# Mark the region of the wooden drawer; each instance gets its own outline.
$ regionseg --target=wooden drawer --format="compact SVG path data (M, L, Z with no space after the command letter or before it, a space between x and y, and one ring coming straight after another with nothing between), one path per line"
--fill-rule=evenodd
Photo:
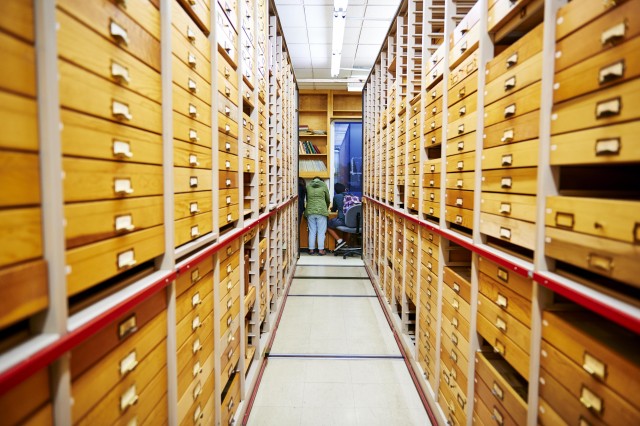
M212 312L214 304L213 299L213 293L211 292L202 298L202 303L198 307L185 315L176 325L176 333L177 347L180 348L184 343L188 341L189 337L194 334L200 334L199 331L202 330L202 335L206 337L207 335L213 327L213 316L209 314Z
M499 306L482 294L478 294L478 311L489 323L493 324L496 328L528 354L530 345L530 329L512 316L502 310Z
M0 245L0 267L38 258L42 256L43 252L41 220L42 209L33 207L35 208L17 208L4 210L0 210Z
M253 159L243 158L243 170L245 174L248 173L255 173L256 171L256 161Z
M452 155L447 157L446 162L446 172L458 172L473 171L475 168L475 152L472 151L467 153Z
M221 171L238 172L238 167L239 161L237 155L222 153L218 154L218 170Z
M457 348L453 346L451 339L446 337L447 336L442 336L440 349L441 355L441 359L447 358L448 361L445 364L449 366L453 365L452 371L453 370L465 372L468 370L468 365L467 354L462 352Z
M477 79L477 70L470 74L470 75L450 89L448 91L448 105L452 105L469 97L477 93L478 86Z
M455 292L452 288L447 285L442 287L443 291L443 300L446 300L453 307L455 311L460 313L463 318L470 318L470 306L468 302L460 295Z
M111 238L137 230L149 228L163 224L163 204L162 197L146 197L121 200L66 204L64 208L64 213L66 222L65 231L66 248L68 249ZM13 245L14 255L20 253L15 243ZM26 212L21 216L25 221L30 217ZM2 223L6 224L11 223L7 217ZM4 211L5 215L11 211Z
M488 105L513 93L519 91L541 79L542 65L542 52L536 54L527 60L522 62L518 65L515 65L499 78L497 78L490 83L486 84L485 89L485 105Z
M204 424L209 424L213 421L212 419L214 407L214 387L215 375L212 371L209 376L197 382L192 394L183 397L185 401L192 401L191 405L183 412L179 409L179 418L180 424L184 426L192 424L196 425L201 423Z
M424 201L422 207L422 212L425 214L436 217L440 217L440 207L439 203Z
M175 219L181 219L198 214L212 211L212 195L210 191L202 191L198 192L175 194L174 200L175 212L174 210Z
M449 67L452 68L457 66L463 60L469 56L469 54L476 50L479 44L480 32L480 26L478 23L468 28L465 33L459 41L452 45L449 54Z
M178 417L182 420L186 413L196 403L201 399L202 394L207 394L202 391L208 387L205 378L209 377L213 379L211 375L214 367L214 359L211 352L206 353L200 353L193 357L190 363L178 373L178 384L177 388L178 396ZM211 389L208 394L211 395L214 389Z
M470 328L468 320L460 315L457 311L455 311L451 305L447 302L442 304L442 312L449 322L451 326L451 331L456 331L461 336L466 339L470 334Z
M211 127L211 107L193 94L184 90L175 83L173 85L173 110L183 115L199 122L207 126Z
M197 121L176 112L173 112L173 123L174 137L184 141L198 144L207 147L211 147L212 135L212 128Z
M175 221L175 240L174 242L177 247L212 232L212 212L207 212L199 214L193 216L181 219Z
M231 425L234 416L241 399L240 382L240 378L237 373L234 377L232 382L228 389L221 406L221 425Z
M210 285L212 277L208 275L213 269L213 257L206 257L196 265L191 267L188 273L180 274L176 280L176 296L179 296L206 277Z
M235 88L237 94L238 80L238 75L235 69L222 54L218 52L218 87L224 87L225 83ZM237 95L231 100L237 103Z
M430 188L423 190L423 200L428 201L435 202L439 202L441 198L441 191L438 189L433 189Z
M432 258L439 261L439 247L432 243L423 239L422 244L422 248L423 256L421 260L424 264L428 258Z
M118 7L116 4L108 3L102 4L99 8L96 4L79 0L60 0L57 6L76 18L81 22L90 27L103 37L140 59L160 73L160 22L159 11L150 1L137 1L135 7L128 9ZM139 23L143 23L145 27L141 27Z
M208 35L210 28L210 9L209 0L178 0L182 5L189 13L190 15Z
M538 411L538 423L542 426L563 425L567 425L555 411L543 398L539 398Z
M448 173L446 176L446 188L451 189L455 189L474 190L475 180L475 173Z
M471 230L473 226L473 210L466 209L462 208L457 208L448 206L445 210L445 217L447 221L457 225L462 226Z
M497 33L496 41L501 39L511 31L514 30L524 23L526 23L537 14L542 18L542 9L543 2L538 0L519 0L512 2L509 0L497 0L489 10L487 18L488 32L491 34ZM505 29L501 31L504 26Z
M71 380L74 381L82 374L97 363L102 357L117 349L116 348L139 334L144 334L140 338L145 339L151 336L145 336L147 331L142 332L143 328L159 315L163 315L167 305L166 294L163 290L158 292L132 309L80 344L71 351L71 359L70 368ZM166 336L166 326L161 328L161 333ZM162 318L158 321L163 322Z
M165 342L167 331L167 317L165 312L161 312L152 319L144 329L134 334L128 339L114 349L82 375L73 380L71 390L74 402L72 406L72 418L75 423L84 417L103 398L104 394L115 388L126 389L133 383L142 385L139 380L149 380L166 362L166 347ZM95 383L100 383L100 391L96 391Z
M3 2L2 14L0 16L0 28L8 32L31 42L34 40L34 15L33 4L29 3L25 3L20 0L8 0Z
M31 97L35 97L36 93L35 56L35 49L32 45L7 34L3 33L0 36L0 54L3 58L3 67L0 73L0 89Z
M212 171L210 170L185 168L183 167L174 167L174 191L177 193L184 193L206 191L210 191L212 188Z
M637 244L632 244L579 233L572 231L550 227L546 227L545 234L545 254L555 259L577 266L586 270L636 286L640 286L640 266L637 261L640 249Z
M531 167L529 168L517 168L505 170L497 170L483 171L482 176L482 192L488 191L534 195L537 193L537 167Z
M236 105L235 100L231 100L225 96L217 96L217 105L218 111L234 121L236 121L238 116L238 108Z
M445 193L445 204L449 206L458 207L469 209L473 209L474 197L473 191L457 190L447 190Z
M174 166L183 167L188 167L206 169L212 169L212 152L210 148L205 147L190 143L174 140Z
M202 322L203 326L194 332L188 335L182 346L178 346L177 359L177 370L180 372L186 368L193 365L194 360L200 359L204 359L212 354L214 346L213 331L213 314L209 313Z
M476 92L449 106L449 110L448 114L449 118L449 124L460 121L464 118L475 117L475 113L477 108L477 92ZM451 137L459 133L457 127L454 127L456 130L449 133ZM474 123L467 121L462 121L468 124L469 127L475 127ZM449 127L450 130L453 127Z
M613 390L633 404L638 405L633 393L640 385L638 378L640 374L640 361L635 346L639 337L631 332L607 321L593 313L580 310L566 310L560 308L543 312L543 320L542 337L547 353L542 352L541 362L552 370L568 369L574 377L582 377L598 389L606 387ZM556 366L549 365L560 354L566 362ZM572 380L571 386L578 384L581 380Z
M238 136L238 124L234 120L230 118L225 115L218 112L218 131L232 137L237 138Z
M189 68L196 72L203 80L210 83L211 81L211 64L210 55L206 56L177 31L171 31L171 45L173 55Z
M440 186L441 181L441 177L440 173L426 173L423 175L422 186L425 188L439 188Z
M540 105L540 81L526 87L514 94L505 97L485 107L485 115L484 126L490 126L505 120L518 117L532 111L539 109Z
M478 60L477 62L478 52L473 52L463 61L454 69L451 72L449 76L448 88L450 92L457 84L461 83L478 69ZM458 100L454 97L448 101L448 105L450 105ZM473 90L473 91L477 90L477 84Z
M2 134L0 134L0 148L38 151L38 137L37 108L36 101L31 99L5 92L0 91L0 120L4 126Z
M628 41L640 34L640 9L636 2L625 2L610 9L603 15L585 26L586 21L579 19L571 20L565 23L563 17L556 26L562 36L576 29L572 34L556 43L556 52L555 71L559 72L572 65L593 57L603 51L611 49L611 47ZM581 15L588 15L606 11L607 7L600 7L592 11L576 12ZM602 66L610 65L605 62Z
M556 135L551 138L550 163L554 165L589 164L608 164L640 161L640 151L639 140L635 137L640 131L640 121L601 127L580 131Z
M117 44L103 37L66 13L58 10L55 15L59 26L57 34L59 56L90 71L94 74L146 97L158 103L162 102L161 89L161 80L159 72L151 68L141 60L130 55ZM149 3L143 1L137 3Z
M537 138L539 133L539 111L538 110L519 116L513 119L503 121L497 124L484 127L483 143L485 148L489 148L527 140Z
M626 242L634 244L640 241L640 228L633 216L632 212L637 211L640 206L638 202L590 198L554 196L556 197L547 197L546 216L545 224L549 226Z
M240 306L240 300L241 299L237 298L234 303L231 309L221 317L220 324L221 329L220 333L223 334L231 327L232 323L238 315Z
M238 13L238 0L219 0L217 6L219 12L224 13L224 16L228 19L231 24L236 30L239 28L237 15Z
M467 365L459 365L452 360L451 354L446 352L443 345L440 348L440 355L441 365L443 365L448 372L449 386L453 391L456 388L466 391L468 381L466 372L468 367ZM446 380L444 384L446 384Z
M66 251L66 261L68 266L67 281L67 296L72 296L92 286L127 270L134 266L152 259L162 254L164 250L164 226L158 226L151 228Z
M240 211L239 213L239 208L236 204L235 206L226 207L219 209L219 226L222 227L227 225L239 219Z
M477 314L477 329L480 334L494 349L498 353L503 357L524 377L528 377L529 367L529 355L510 339L509 336L505 336L498 328L481 314Z
M533 196L483 192L481 200L481 211L495 215L531 222L535 222L536 218L536 197Z
M438 113L437 115L431 118L426 118L425 121L423 128L425 133L426 134L442 127L442 113Z
M174 27L173 31L178 33L184 40L192 45L208 60L211 58L210 44L206 34L196 25L194 21L189 15L187 11L189 7L186 2L179 2L178 0L174 0L172 3L171 10L172 14L171 19L172 26ZM204 20L208 21L208 15Z
M28 317L47 308L49 303L48 297L47 274L47 269L46 264L42 259L29 262L23 262L17 265L12 266L0 269L0 292L3 296L6 306L0 315L0 329ZM15 246L15 242L10 242Z
M443 282L450 287L454 294L459 296L468 303L470 303L471 281L471 268L464 266L448 266L444 268L443 277Z
M240 256L238 252L239 248L239 241L232 241L224 250L224 254L221 254L220 259L220 279L223 279L227 277L232 273L235 268L237 268L240 262L239 260ZM219 297L223 297L226 293L221 293Z
M431 85L442 78L444 71L444 61L440 59L434 66L430 68L426 74L426 82L427 86Z
M439 402L447 418L447 425L460 426L467 424L466 418L464 410L460 406L460 404L467 401L462 400L459 402L454 394L454 389L446 383L445 376L449 376L449 373L443 365L441 365L441 380L440 388L441 396Z
M219 30L218 35L218 51L224 56L226 60L233 68L237 68L238 62L238 37L236 32L233 28L224 14L220 12L216 14L217 23L216 21L216 28Z
M530 167L537 166L538 162L538 140L532 140L530 141L494 147L483 150L482 161L482 166L483 170L490 169L496 169L514 167Z
M238 92L236 88L226 79L224 79L221 73L218 73L218 90L220 95L234 104L237 103L238 97ZM224 114L228 116L235 121L237 120L237 114L236 109L230 108L231 111L228 113L224 110ZM232 115L232 113L236 113L236 115Z
M225 295L221 296L219 304L220 312L220 317L224 316L232 311L234 305L240 295L240 286L239 282L236 282L230 291Z
M618 123L638 118L640 114L638 110L638 99L640 99L640 78L635 80L595 92L554 106L551 124L551 133L556 134L593 127Z
M240 327L237 328L230 344L221 351L220 363L221 367L220 382L223 388L228 382L236 371L240 355L239 345L240 341Z
M239 201L239 195L237 190L219 190L219 206L225 206L227 207L233 205L237 205Z
M492 392L484 381L476 376L474 380L475 386L474 403L474 421L477 417L477 424L494 424L514 426L526 424L526 417L524 418L525 423L517 423L513 418L508 410L503 407L497 398Z
M155 102L151 102L146 98L131 91L119 85L105 81L99 77L63 61L58 61L60 76L60 101L62 106L116 122L133 126L161 134L162 130L161 105Z
M498 239L510 242L519 246L534 250L535 246L535 224L533 223L492 214L482 213L480 220L480 232Z
M8 425L21 424L28 424L29 419L44 405L51 399L50 390L51 386L47 367L36 372L28 378L18 384L0 397L0 408L3 414L3 422Z
M218 148L219 152L225 152L231 154L238 155L238 139L220 132L218 132Z
M476 375L476 380L482 380L487 389L491 389L486 396L491 398L479 398L482 400L492 400L500 405L513 419L519 425L526 424L527 410L527 391L528 387L527 382L517 375L515 370L500 356L492 352L477 352L475 357Z
M506 312L528 326L531 324L531 290L525 291L520 287L526 287L527 283L522 283L517 279L505 284L494 279L482 272L479 275L479 292ZM484 258L480 264L483 269L487 261ZM492 270L495 265L491 265ZM532 286L529 282L528 287Z
M525 63L529 59L542 51L543 24L540 24L514 43L504 50L493 59L487 63L486 80L487 85L496 79L514 68L519 64Z

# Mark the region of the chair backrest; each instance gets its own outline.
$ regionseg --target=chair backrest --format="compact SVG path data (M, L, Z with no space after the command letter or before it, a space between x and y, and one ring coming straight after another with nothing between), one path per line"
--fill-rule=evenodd
M357 204L352 207L346 212L345 217L345 226L352 228L360 228L362 221L362 204Z

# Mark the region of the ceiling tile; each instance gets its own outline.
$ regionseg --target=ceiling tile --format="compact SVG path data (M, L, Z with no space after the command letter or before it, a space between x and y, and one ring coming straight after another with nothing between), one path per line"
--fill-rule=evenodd
M310 56L308 57L291 57L293 66L297 69L298 67L303 68L312 68L312 61Z
M343 42L345 44L357 44L359 40L360 34L360 27L354 28L352 28L346 27Z
M332 40L332 27L327 27L321 28L321 27L313 28L307 28L308 38L310 44L331 44Z
M301 0L303 1L305 5L328 5L332 6L333 4L333 0Z
M363 27L361 32L359 41L359 45L376 45L378 51L385 38L385 32L379 30L374 28L365 28Z
M307 44L287 44L290 56L295 57L299 57L306 58L310 59L310 54L309 45Z
M333 6L305 6L304 8L306 16L306 25L308 28L315 27L332 27ZM304 25L304 22L301 24Z
M323 57L329 57L331 45L327 43L322 43L324 44L311 44L309 45L310 49L310 52L312 59Z
M353 17L357 18L361 18L365 16L365 11L366 7L364 6L352 6L350 1L349 4L347 8L347 19Z
M305 27L305 8L302 6L296 6L284 5L278 8L278 14L283 27Z
M343 59L349 57L353 58L355 56L357 49L357 44L343 44L342 49L342 57Z
M326 56L312 55L312 64L314 68L321 67L330 68L331 66L331 60L329 55Z
M313 78L313 69L311 68L295 68L295 73L297 78L300 79L309 79Z
M283 28L286 41L287 41L287 45L296 44L305 44L309 43L307 33L307 29L304 27L285 27Z
M315 79L328 79L332 78L331 75L331 69L329 68L314 68L313 73Z
M390 25L390 20L381 19L371 20L369 19L365 19L362 26L368 28L375 28L384 29L383 32L386 33Z
M365 18L374 19L390 19L395 16L395 14L397 11L397 5L391 6L373 6L369 5L366 9Z
M279 14L280 6L283 5L301 5L303 4L303 0L276 0L276 7L278 11L278 15Z

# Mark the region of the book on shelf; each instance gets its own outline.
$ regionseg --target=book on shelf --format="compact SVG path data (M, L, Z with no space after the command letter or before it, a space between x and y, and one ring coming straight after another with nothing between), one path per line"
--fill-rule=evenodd
M300 172L326 172L327 168L325 164L322 160L299 160L299 168Z
M311 141L299 141L299 154L319 154L321 153L318 147L310 142Z

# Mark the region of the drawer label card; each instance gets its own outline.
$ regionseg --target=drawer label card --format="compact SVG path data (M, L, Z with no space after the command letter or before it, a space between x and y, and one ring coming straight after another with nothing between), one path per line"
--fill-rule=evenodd
M195 315L197 316L192 320L192 330L196 331L195 330L201 327L202 324L201 323L199 315Z
M226 169L230 169L231 165L231 162L228 160L226 160L225 163L225 167Z
M506 118L514 116L516 113L516 105L514 104L512 104L504 108L504 117Z
M188 63L191 67L195 68L197 64L197 60L195 55L189 52L188 55Z
M126 410L131 406L137 403L138 397L136 389L136 385L134 384L121 396L120 401L120 408L123 413Z
M587 260L588 264L590 268L610 273L612 272L614 267L613 264L613 259L610 257L604 256L594 253L589 253Z
M199 338L197 338L194 342L192 346L192 353L194 354L201 350L202 350L203 347L202 346Z
M513 76L504 81L504 90L507 91L513 89L516 85L516 78L517 77Z
M580 403L589 410L598 414L602 413L603 403L602 399L586 387L584 385L581 390Z
M227 216L227 222L231 222L233 219L232 215L230 212Z
M500 206L499 211L501 214L510 214L511 212L511 207L510 203L505 202L501 202Z
M198 111L197 113L197 108L195 105L191 104L189 104L188 111L189 111L189 115L193 118L198 118L199 116Z
M557 227L568 229L573 229L575 222L575 218L573 213L563 212L556 212L555 219L555 223Z
M138 364L136 353L135 349L128 355L123 359L121 360L120 365L120 373L121 377L124 376L135 369Z
M190 212L191 214L195 214L199 212L198 203L199 202L191 202L190 205Z
M509 68L510 68L518 63L518 53L516 52L510 56L506 61L506 67Z
M191 283L193 284L199 281L200 277L199 268L197 267L193 269L191 273Z
M130 41L126 29L121 26L112 20L109 27L111 36L118 42L123 44L128 45Z
M505 142L508 143L513 141L514 137L514 130L512 129L508 129L503 132L503 135L501 139L501 142Z
M115 157L122 158L132 158L133 156L130 146L130 142L126 141L117 140L113 140L112 150Z
M495 342L494 347L494 351L500 354L504 357L505 355L505 347L503 343L500 340L496 339Z
M124 231L128 232L132 231L136 228L133 224L133 219L131 214L127 214L125 215L115 216L115 228L116 232L120 232Z
M512 233L510 229L509 228L501 227L500 228L500 237L504 239L510 240L511 238Z
M621 100L618 96L617 98L607 100L596 103L596 119L612 117L613 116L620 114L622 107Z
M197 131L193 129L190 129L189 132L189 140L193 142L196 142L200 140L198 136Z
M621 39L625 37L627 27L626 22L622 22L606 30L601 33L601 44L604 46L610 44L614 44Z
M194 389L193 394L193 398L195 402L202 393L202 385L200 381L198 381L198 382Z
M508 298L503 295L499 293L497 297L496 302L497 305L502 308L506 308L508 303Z
M137 331L137 323L135 314L129 317L120 323L118 329L118 335L120 339L122 339L127 336Z
M504 398L504 393L501 387L494 381L493 383L492 390L492 394L501 400L505 399Z
M118 269L128 268L134 266L137 262L135 259L134 249L130 249L117 255L117 263Z
M125 195L132 194L134 191L132 187L132 183L130 178L116 178L114 181L114 190L115 194L120 195Z
M198 293L197 291L192 297L192 307L195 307L201 304L202 302L199 291Z
M133 118L132 114L130 113L129 106L124 103L116 101L112 101L112 114L115 118L119 119L123 119L129 121L131 121Z
M200 163L198 162L197 155L195 154L190 154L189 157L189 164L192 166L199 166Z
M232 201L232 197L231 196L227 196L226 199L226 204L229 205L230 205Z
M189 186L192 188L196 188L198 185L198 177L196 176L191 176L189 180Z
M131 81L128 68L119 64L115 62L112 62L111 67L111 73L112 77L119 81L120 83L124 83L129 84Z
M495 327L504 332L506 332L507 328L507 324L506 323L503 319L498 316L497 318L496 316Z
M590 354L585 352L583 360L583 369L591 375L596 377L602 380L604 380L606 376L606 365L602 362Z
M492 412L493 418L495 419L496 423L500 425L504 424L503 416L502 415L498 409L494 406Z
M602 68L599 72L599 83L604 84L615 80L619 78L623 77L625 69L625 63L623 59L613 64Z
M192 93L196 93L197 91L197 83L193 80L190 77L188 80L188 88Z
M204 414L202 411L201 405L199 403L194 413L194 418L193 416L194 423L197 423L199 419L200 420L204 418Z
M605 139L597 139L595 146L595 155L598 156L619 155L621 146L620 138L607 138Z
M507 154L502 156L501 165L504 166L511 166L513 162L513 155L511 154Z
M501 179L501 188L506 189L510 189L512 186L512 178L508 177L505 177Z

